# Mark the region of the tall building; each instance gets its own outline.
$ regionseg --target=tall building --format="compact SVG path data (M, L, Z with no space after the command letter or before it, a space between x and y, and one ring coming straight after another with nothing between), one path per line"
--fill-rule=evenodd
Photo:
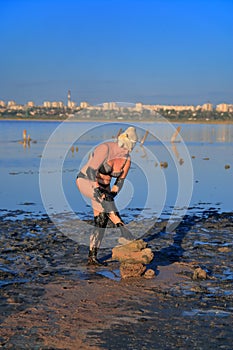
M67 101L67 107L70 108L71 106L71 92L72 91L68 90Z

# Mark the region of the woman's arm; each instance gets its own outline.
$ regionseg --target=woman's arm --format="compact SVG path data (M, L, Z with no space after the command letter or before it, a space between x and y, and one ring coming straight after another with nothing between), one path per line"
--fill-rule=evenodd
M88 162L88 166L86 170L86 174L89 180L96 183L96 186L98 186L96 176L99 168L107 157L108 155L108 145L106 144L102 144L98 146L97 146L91 156Z
M115 194L119 193L123 186L124 182L124 180L126 177L130 168L131 162L130 157L128 157L126 162L124 166L122 174L117 178L111 190L111 192Z

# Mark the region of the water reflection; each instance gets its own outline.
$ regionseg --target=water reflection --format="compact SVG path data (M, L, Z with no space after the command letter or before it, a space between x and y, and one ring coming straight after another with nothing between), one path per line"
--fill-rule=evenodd
M184 159L180 157L180 154L175 143L173 141L171 144L171 148L173 152L173 153L178 161L179 164L182 165L183 165L184 161Z
M20 142L18 143L23 145L23 148L28 148L26 147L30 148L31 142L32 140L30 136L31 135L27 135L27 132L25 128L23 131L23 139L19 141Z
M183 139L187 142L198 142L219 143L229 143L233 142L233 125L229 124L183 124L182 127L182 135Z
M179 140L177 140L177 139L180 134L181 126L178 126L173 134L171 138L171 142L174 143L175 142L179 142Z

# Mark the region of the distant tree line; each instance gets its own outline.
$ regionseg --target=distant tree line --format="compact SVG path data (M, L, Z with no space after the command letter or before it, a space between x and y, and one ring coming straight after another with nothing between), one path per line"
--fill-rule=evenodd
M48 120L64 120L68 118L72 118L75 120L126 120L150 121L157 120L161 117L171 121L233 121L233 112L219 112L215 110L211 111L203 111L199 110L195 111L190 111L162 110L158 112L147 109L143 109L141 112L124 108L120 110L106 110L92 109L74 110L66 108L43 108L33 107L22 110L15 110L7 109L0 111L0 119L20 119L25 120L29 119L31 120L35 119Z

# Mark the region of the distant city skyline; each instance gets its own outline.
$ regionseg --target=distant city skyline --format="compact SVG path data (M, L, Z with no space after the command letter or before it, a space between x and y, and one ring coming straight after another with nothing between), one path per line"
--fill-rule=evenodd
M45 100L67 102L67 91L71 89L71 100L77 102L86 101L93 105L109 101L138 102L145 104L200 105L209 102L215 105L222 103L232 103L233 95L233 2L228 0L198 0L194 1L174 0L120 0L116 1L102 0L36 0L31 2L27 0L2 0L0 4L1 18L0 24L1 42L0 69L0 100L8 101L15 100L17 104L24 104L31 100L40 106Z
M210 112L215 110L219 112L233 113L233 104L221 103L215 106L209 102L201 105L183 105L185 104L180 105L174 104L176 105L154 104L144 104L140 102L133 104L134 103L111 102L107 102L100 104L92 105L86 101L81 101L79 105L74 101L71 100L71 92L72 91L68 90L67 97L67 105L61 101L45 101L40 105L36 105L34 101L28 101L25 105L17 104L14 100L6 101L0 100L0 114L9 111L19 111L31 109L30 110L31 115L35 115L35 109L65 109L69 109L74 111L86 109L87 110L119 110L123 111L125 109L141 112L144 110L159 111L177 111L175 112L190 111L194 112L197 111L206 111Z

